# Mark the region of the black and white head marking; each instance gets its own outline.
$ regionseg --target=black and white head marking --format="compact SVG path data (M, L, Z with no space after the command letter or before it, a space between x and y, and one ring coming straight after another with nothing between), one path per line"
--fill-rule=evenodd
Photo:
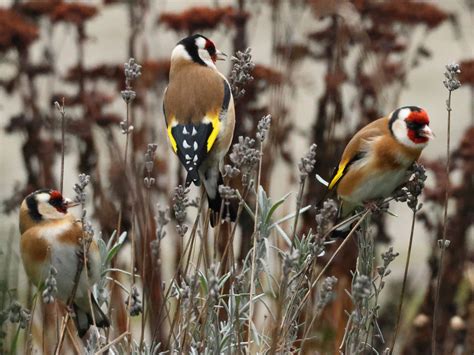
M181 58L188 60L191 60L198 64L210 67L215 68L215 63L217 51L213 42L204 36L199 34L196 34L185 38L180 41L174 49L172 53L171 60Z
M392 134L399 142L408 147L413 148L424 148L433 135L429 126L429 119L427 113L419 107L415 106L405 106L397 109L389 115L389 127Z
M29 195L26 199L26 204L28 208L29 213L32 219L37 221L41 220L56 219L61 219L66 215L67 211L67 207L66 202L62 196L58 191L46 189L41 189Z

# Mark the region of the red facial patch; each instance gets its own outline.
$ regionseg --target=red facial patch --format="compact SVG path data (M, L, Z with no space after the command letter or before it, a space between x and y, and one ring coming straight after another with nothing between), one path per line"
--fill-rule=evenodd
M215 50L215 46L214 44L211 40L207 39L206 42L205 47L206 49L210 49L214 48Z
M427 114L424 110L420 110L422 111L412 111L408 116L406 119L406 121L411 122L427 125L429 124L429 118Z
M60 192L56 190L52 190L50 193L51 199L54 200L62 200L63 198Z
M429 119L427 114L424 110L418 111L412 110L408 116L405 120L408 128L407 133L409 139L416 144L420 144L428 142L429 138L420 135L420 130L424 128L427 125L429 125Z
M419 135L417 131L410 129L408 129L408 136L410 140L416 144L418 144L425 143L429 141L429 138L420 136Z
M211 40L208 39L206 40L205 49L208 51L211 58L214 63L217 61L217 57L215 45Z
M56 210L62 213L67 213L67 207L65 203L62 195L59 191L55 190L50 191L50 200L49 202L52 206L56 208Z

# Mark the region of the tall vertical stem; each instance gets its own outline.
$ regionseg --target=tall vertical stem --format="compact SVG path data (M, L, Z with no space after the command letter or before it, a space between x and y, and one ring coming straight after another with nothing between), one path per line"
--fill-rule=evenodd
M443 232L443 236L441 248L441 252L439 264L439 269L437 277L437 282L433 318L432 344L432 354L435 355L436 353L436 346L437 318L439 306L439 298L442 275L443 275L443 265L444 257L446 246L447 224L447 217L449 199L450 189L450 136L451 106L451 96L452 92L450 89L447 104L448 117L447 132L447 149L446 172L447 183L446 185L444 205Z

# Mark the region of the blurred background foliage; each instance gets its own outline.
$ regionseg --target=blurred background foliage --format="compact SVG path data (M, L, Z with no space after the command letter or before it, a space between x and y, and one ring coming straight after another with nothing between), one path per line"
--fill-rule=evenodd
M234 140L241 136L255 137L258 120L268 112L273 118L267 142L263 147L261 186L274 197L297 190L297 162L312 142L317 144L316 166L306 185L303 205L317 205L324 195L324 187L314 179L314 172L328 178L348 140L357 129L403 105L415 104L428 109L438 138L422 160L430 175L424 193L424 207L419 215L420 239L414 263L424 270L422 275L416 273L408 288L408 310L403 319L400 351L407 354L424 354L430 347L433 287L438 271L438 240L441 236L443 197L448 184L452 191L448 236L452 245L447 249L440 303L439 340L446 354L451 354L462 345L467 354L474 350L474 267L473 234L474 214L474 77L472 1L443 2L343 0L192 1L113 0L78 2L53 0L35 1L5 1L0 8L0 97L2 156L1 198L3 203L0 244L1 286L0 308L7 304L7 290L19 290L26 304L31 295L18 261L18 233L15 222L20 201L35 189L58 186L61 147L60 120L53 102L64 102L66 111L66 196L79 172L91 175L90 210L96 227L106 239L117 229L130 232L132 223L141 243L136 252L138 257L155 238L156 221L148 212L156 203L169 204L174 186L183 182L183 173L170 151L164 132L162 93L168 78L170 51L178 40L192 33L202 32L230 55L251 47L255 65L243 96L236 101L237 124ZM330 353L341 344L351 303L344 290L351 288L352 274L358 254L354 244L338 255L327 273L337 277L336 298L321 316L325 335L309 345ZM144 293L159 308L163 281L169 281L184 246L172 229L164 247L167 255L158 272L146 273L155 267L152 253L135 267L149 288ZM451 176L444 172L445 112L445 91L442 84L443 64L453 60L461 63L461 92L453 104L453 146ZM123 139L119 125L126 113L119 92L124 89L123 63L133 56L142 66L142 77L133 85L137 95L131 114L134 129L130 136L130 169L126 172L122 163ZM403 213L398 220L380 215L373 218L376 246L406 240L409 233ZM399 280L397 275L389 281L390 295L386 296L378 319L382 331L389 338L395 321ZM143 189L144 157L149 142L158 144L152 175L158 182L150 189ZM236 259L243 258L251 248L251 238L240 231L253 230L253 220L247 215L241 217ZM315 227L315 208L303 214L298 233L304 234ZM125 328L124 304L116 309L117 335ZM154 337L166 345L166 330L156 327ZM446 49L446 43L432 41L432 37L456 43ZM235 178L231 185L242 190L241 182ZM220 69L230 76L229 63ZM160 310L150 312L151 323L160 321L152 317ZM399 242L400 251L403 257L406 243ZM459 55L445 53L455 47ZM293 207L281 207L286 213ZM117 226L121 209L124 213Z

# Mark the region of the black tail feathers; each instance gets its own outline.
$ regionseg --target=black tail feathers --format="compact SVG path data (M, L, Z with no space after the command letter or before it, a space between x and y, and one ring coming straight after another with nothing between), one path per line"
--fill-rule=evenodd
M186 187L189 187L191 183L193 183L197 186L200 186L201 183L198 171L199 170L195 169L190 171L188 169L187 173L188 172L186 179L185 184Z
M81 338L86 334L90 326L94 324L94 322L89 305L88 304L88 308L84 309L80 307L74 302L73 306L76 317L74 319L78 333ZM110 322L108 318L101 309L98 304L93 295L91 295L92 308L94 313L95 325L102 328L110 326Z

